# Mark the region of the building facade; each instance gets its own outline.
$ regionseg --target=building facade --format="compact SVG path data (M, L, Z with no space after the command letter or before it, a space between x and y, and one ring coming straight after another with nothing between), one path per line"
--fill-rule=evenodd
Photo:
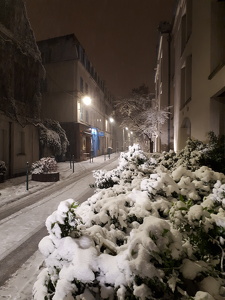
M173 107L174 147L175 151L180 150L185 146L186 141L189 137L203 141L207 141L207 133L212 131L217 135L225 134L225 38L225 1L211 0L178 0L171 33L171 42L170 55L171 69L169 78L170 84L170 96L172 99Z
M41 102L40 85L41 80L44 75L44 70L41 61L41 56L36 44L32 30L29 23L23 1L19 0L2 0L0 3L0 72L1 76L0 91L0 160L5 161L7 168L7 177L20 175L26 172L27 162L30 164L39 158L39 143L38 130L35 124L40 116L40 106Z
M41 52L43 64L46 70L46 77L43 83L42 96L42 117L47 118L54 119L60 122L61 126L65 129L70 145L65 158L70 160L73 155L76 161L80 161L85 159L92 154L94 156L105 154L108 148L115 148L116 146L113 140L113 128L109 118L112 113L112 97L106 89L104 83L100 78L98 74L88 58L82 46L77 39L74 34L67 35L37 42ZM84 98L88 96L90 99ZM87 102L91 100L91 104Z
M155 76L155 98L157 101L160 109L165 109L167 106L170 113L167 120L159 129L160 134L155 138L154 147L155 152L167 151L174 148L173 147L173 96L171 86L171 74L172 70L171 61L171 24L167 22L160 22L158 29L160 34L157 61Z

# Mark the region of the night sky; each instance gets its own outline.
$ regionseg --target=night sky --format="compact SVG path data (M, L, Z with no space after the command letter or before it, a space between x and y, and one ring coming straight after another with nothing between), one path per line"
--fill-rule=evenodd
M154 92L154 69L156 65L156 61L157 47L159 39L159 33L157 29L160 21L172 21L174 6L174 0L25 0L28 16L37 41L58 36L74 33L82 45L101 78L106 81L106 85L109 91L116 96L124 96L128 95L132 88L138 87L144 83L150 87L150 92Z

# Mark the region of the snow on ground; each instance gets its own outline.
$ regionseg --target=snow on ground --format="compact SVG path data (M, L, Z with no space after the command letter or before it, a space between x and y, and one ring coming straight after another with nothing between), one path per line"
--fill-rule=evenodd
M49 186L52 186L52 183L46 182L31 181L31 175L29 175L28 192L26 189L26 176L17 177L5 181L5 182L0 184L0 207L7 203L12 202L23 197L31 194ZM75 176L79 174L83 171L90 169L104 162L104 156L95 157L92 164L89 160L77 163L75 163L74 170L74 174L72 164L70 169L70 162L62 162L58 163L58 170L60 173L60 181L64 180L71 176ZM111 158L115 157L112 154ZM58 182L54 184L58 184Z
M73 196L75 200L79 201L79 199L82 195L83 191L88 187L90 183L95 183L91 172L88 177L83 178L77 182L71 184L46 197L37 203L25 208L18 212L0 221L1 244L0 253L0 259L3 259L5 256L16 248L39 229L44 226L46 218L55 210L56 210L60 202ZM4 286L0 287L0 299L24 300L28 300L32 298L32 287L37 275L40 271L39 268L43 261L43 257L38 250L30 259L26 261L22 267L6 282ZM6 181L0 185L0 211L3 210L6 203L12 203L19 199L38 192L49 186L52 186L52 183L46 183L31 181L29 181L29 191L26 190L26 176L15 178ZM72 176L75 176L91 168L97 168L107 159L103 156L96 157L92 163L88 160L83 162L75 163L74 174L69 162L61 163L58 164L60 175L60 182ZM112 160L118 155L114 154L110 156ZM115 163L114 168L117 164L117 159ZM38 218L33 217L38 215ZM54 184L59 184L59 182Z
M0 287L0 299L4 300L8 299L13 300L31 300L32 298L32 288L37 276L40 271L40 266L42 265L43 261L43 255L38 251L36 251L21 267L18 271L16 271L10 279L6 282L4 286Z

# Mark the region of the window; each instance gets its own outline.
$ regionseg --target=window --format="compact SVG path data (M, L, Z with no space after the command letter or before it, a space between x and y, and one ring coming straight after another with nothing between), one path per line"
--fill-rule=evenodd
M86 123L89 123L89 115L87 109L86 112Z
M183 108L185 104L191 100L192 92L192 57L191 55L186 58L185 66L181 69L181 94L180 92L181 98L181 108Z
M84 50L80 45L79 50L79 57L83 65L85 65L85 55Z
M180 100L181 100L180 103L182 109L185 103L185 75L186 71L185 69L187 68L183 67L181 70L181 85Z
M211 6L211 72L215 71L221 67L225 64L225 38L224 40L225 32L225 2L223 1L216 2L212 1Z
M84 92L84 84L83 79L84 78L80 77L80 91L83 92Z
M186 84L185 82L186 90L185 101L189 101L191 99L192 91L192 57L191 55L187 57L186 62Z
M192 32L192 0L187 0L187 41L190 37Z
M80 104L82 103L78 103L78 111L79 117L78 117L80 122L81 119L81 121L84 120L84 112L83 105Z
M18 153L16 154L25 154L25 134L22 130L20 133L19 131L18 140Z
M183 53L186 43L186 14L182 16L181 25L181 53Z
M181 54L182 54L187 43L191 35L192 31L192 0L187 0L186 3L186 11L184 15L182 16L181 25Z
M80 108L80 120L84 120L84 110L82 105Z
M90 62L87 58L86 63L86 68L89 73L90 73Z
M89 84L85 83L85 93L88 94L88 85Z

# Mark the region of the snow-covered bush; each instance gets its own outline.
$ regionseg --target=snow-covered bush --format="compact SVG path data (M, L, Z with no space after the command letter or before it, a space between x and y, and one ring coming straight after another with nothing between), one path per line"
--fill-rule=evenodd
M100 189L107 188L114 186L114 184L125 184L131 182L135 178L142 177L150 172L149 164L149 160L138 144L134 144L133 146L129 146L129 152L122 152L119 159L119 164L117 168L111 171L99 170L92 172L95 179L95 184L94 186Z
M181 165L172 171L161 165L156 166L150 160L149 162L137 146L130 148L128 153L122 154L117 168L109 172L98 173L96 194L77 207L76 201L70 199L61 203L56 211L47 219L46 224L49 235L40 242L39 248L45 257L45 267L39 275L33 290L33 299L38 300L65 300L80 299L84 300L105 299L172 300L188 300L224 299L225 295L224 265L225 219L225 175L213 171L207 167L202 167L192 171L186 167ZM108 185L110 178L112 184Z
M176 153L172 150L168 152L164 152L158 159L158 163L164 166L168 169L173 170L177 168L182 165L188 169L193 171L197 169L201 166L200 161L203 155L203 150L207 149L206 148L206 146L203 142L196 140L188 139L186 143L186 146L180 152Z
M218 172L221 172L225 174L225 135L224 135L217 137L213 132L209 132L208 137L209 137L209 141L206 148L203 153L203 156L200 162L203 165L209 166L209 167Z
M0 161L0 174L5 174L7 170L6 166L4 161Z
M65 130L62 128L58 121L53 120L49 119L45 119L42 124L41 122L39 125L40 133L40 142L42 146L45 146L49 148L53 151L54 155L62 155L66 153L69 143L66 134Z
M45 158L41 158L40 160L33 163L32 164L31 169L31 173L34 174L48 173L52 173L57 172L57 163L55 159L56 158L50 157L43 157Z
M211 168L215 171L225 173L225 136L217 137L213 132L209 132L208 135L209 140L207 144L201 141L192 139L188 139L184 148L180 152L176 153L174 151L164 152L161 156L157 158L157 163L163 165L168 169L173 170L182 165L188 169L193 171L197 169L201 166L207 166Z

